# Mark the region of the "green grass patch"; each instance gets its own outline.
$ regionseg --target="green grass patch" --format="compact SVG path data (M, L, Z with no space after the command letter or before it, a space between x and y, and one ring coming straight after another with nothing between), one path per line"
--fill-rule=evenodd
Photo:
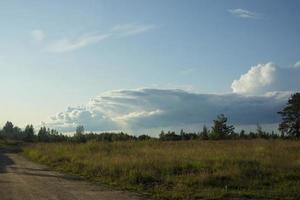
M104 142L91 142L84 144L59 143L49 144L35 144L24 148L24 153L28 158L45 164L57 170L82 176L88 179L107 184L122 189L127 189L149 194L156 199L222 199L232 197L275 199L300 199L300 142L289 140L256 140L202 141L186 141L170 142L152 141Z

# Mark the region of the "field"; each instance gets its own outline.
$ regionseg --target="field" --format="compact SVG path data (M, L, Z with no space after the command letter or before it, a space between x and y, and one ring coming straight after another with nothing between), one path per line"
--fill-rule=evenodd
M90 180L106 184L112 187L137 191L148 195L155 199L219 199L231 197L236 197L266 199L300 199L300 142L289 140L257 140L202 141L182 141L174 142L146 141L108 142L91 142L83 144L68 143L34 144L24 148L24 155L31 159L47 165L54 169L71 174L80 175Z
M0 139L0 148L4 146L4 141Z

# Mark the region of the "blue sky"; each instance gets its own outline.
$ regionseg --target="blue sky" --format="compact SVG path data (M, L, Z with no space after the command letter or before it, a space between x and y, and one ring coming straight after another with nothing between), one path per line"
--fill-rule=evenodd
M300 59L300 1L202 1L198 0L180 1L171 0L159 1L133 0L123 1L119 0L71 1L0 1L0 71L0 88L2 95L0 102L0 124L9 119L23 127L27 123L40 124L41 121L48 122L50 117L67 109L67 107L86 106L90 100L106 91L117 90L135 90L139 88L178 89L199 94L215 93L213 94L238 93L262 95L267 92L282 91L294 91L299 89L296 83L299 79L295 76L289 85L282 86L290 73L298 75L296 64ZM245 83L249 78L239 79L250 70L252 66L259 66L248 75L259 73L264 79L258 87L255 80ZM233 80L239 80L239 82L232 88ZM149 111L140 109L129 113ZM85 122L80 120L73 124ZM257 90L261 85L265 87Z

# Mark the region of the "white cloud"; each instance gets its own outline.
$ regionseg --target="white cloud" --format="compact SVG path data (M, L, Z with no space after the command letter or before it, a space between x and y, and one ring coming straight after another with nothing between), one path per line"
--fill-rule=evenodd
M157 27L155 25L151 25L135 24L131 23L129 24L121 24L117 25L112 28L112 31L119 36L123 37L137 35L142 33L153 29Z
M106 130L113 130L118 128L117 124L116 124L109 118L108 118L102 114L104 113L98 112L99 111L93 109L89 109L86 107L76 107L74 108L70 107L64 112L59 113L55 116L51 117L51 122L45 124L63 131L75 130L75 127L79 125L83 125L90 130L97 130L101 129Z
M184 128L198 127L203 124L210 124L218 114L223 113L229 117L230 123L237 125L252 125L257 123L266 124L274 124L278 123L280 119L277 112L281 110L287 101L293 91L300 91L300 71L296 68L280 68L271 63L265 63L251 67L249 71L241 76L238 80L234 80L232 84L233 93L225 94L202 94L183 90L165 89L150 89L124 90L110 91L102 94L92 99L83 107L69 108L53 117L45 125L64 131L73 131L77 125L84 125L87 130L100 131L120 130L127 131L151 130L156 129L177 127Z
M44 31L37 29L35 31L34 29L31 33L32 36L34 40L38 42L42 42L45 38L46 36L44 32Z
M251 11L238 8L239 9L232 9L228 10L228 12L237 17L242 18L248 18L255 19L259 18L260 15L258 13L252 12Z
M223 113L229 117L231 123L240 124L275 123L280 119L277 113L285 103L291 93L271 93L261 96L244 96L236 94L224 94L220 95L212 94L203 94L191 93L181 90L143 89L137 90L121 90L104 93L93 99L84 107L80 108L69 108L64 112L58 114L46 125L65 131L72 131L76 125L83 124L87 130L93 130L104 131L120 129L121 130L133 130L148 129L160 127L164 127L181 126L186 127L193 124L210 123L218 114Z
M299 61L295 63L294 66L295 68L300 69L300 61Z
M90 45L95 44L110 37L110 35L108 34L88 34L72 39L66 39L68 38L58 40L53 42L48 46L46 47L47 51L52 52L59 53L71 51L79 49Z
M162 113L162 111L158 109L159 110L149 111L132 112L131 112L127 114L120 116L115 117L114 120L122 122L122 121L124 122L128 122L128 121L140 118L152 116L158 115Z
M293 68L281 68L271 63L264 64L259 64L250 68L248 72L240 76L239 80L234 80L231 86L233 92L236 93L249 95L262 94L267 92L278 91L296 91L300 90L300 70Z
M259 64L255 66L251 67L251 69L245 74L241 75L240 79L238 80L234 80L231 86L232 89L234 93L249 94L251 94L260 93L260 89L269 86L274 80L274 75L276 71L276 69L275 65L271 63L266 63L268 64Z
M120 24L113 27L112 29L102 33L94 33L86 34L73 38L66 38L54 40L49 42L45 44L45 50L49 52L60 53L68 52L80 49L91 45L96 44L103 40L123 37L127 37L137 35L156 28L156 25L150 25L136 24L130 23L128 24ZM39 42L43 41L45 38L45 33L41 30L36 30L32 31L33 39Z

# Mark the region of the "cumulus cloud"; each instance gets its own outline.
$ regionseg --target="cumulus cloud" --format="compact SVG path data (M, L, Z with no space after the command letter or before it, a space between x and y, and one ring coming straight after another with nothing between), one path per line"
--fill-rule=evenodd
M35 41L40 42L41 42L45 39L46 35L45 35L44 31L37 29L35 31L34 29L31 33L31 35Z
M241 76L238 80L234 80L231 86L233 92L237 93L248 94L259 93L261 89L270 85L274 80L274 75L276 71L276 69L275 65L271 63L266 63L268 64L259 64L250 68L250 70L245 74L241 75Z
M67 131L74 130L76 126L84 124L83 125L90 130L111 130L118 129L118 126L109 118L102 113L92 108L90 109L87 107L69 107L66 111L58 113L56 116L51 117L51 122L45 124L63 131Z
M223 113L230 117L230 122L237 124L276 123L279 119L277 113L286 102L290 94L281 92L271 93L261 96L246 96L235 94L205 94L191 93L181 90L143 89L137 90L121 90L104 93L90 100L85 107L77 108L69 108L64 112L58 114L46 125L65 131L69 131L74 130L74 127L80 124L84 125L87 130L101 131L114 130L130 130L145 129L159 127L168 127L202 123L210 123L218 114Z
M228 12L237 17L242 18L246 18L255 19L259 18L260 15L258 13L252 12L248 10L240 9L242 8L239 8L235 9L229 9Z
M240 76L239 80L234 80L231 86L232 90L234 93L250 95L263 94L267 92L276 91L296 91L300 90L300 70L293 68L282 68L278 67L272 63L267 63L265 64L259 64L250 68L248 72Z
M297 67L281 68L272 63L254 65L246 73L241 75L239 79L233 81L231 86L234 93L222 94L204 94L175 89L151 89L151 88L132 90L124 90L110 91L102 94L92 99L83 107L68 108L66 111L59 113L46 123L46 125L64 131L73 131L77 125L84 125L87 130L98 131L123 130L128 131L143 130L178 127L199 127L199 125L208 124L212 122L218 114L222 113L229 117L231 123L238 125L252 125L257 123L266 124L275 124L279 122L279 115L276 113L281 110L292 93L300 90L300 71Z

